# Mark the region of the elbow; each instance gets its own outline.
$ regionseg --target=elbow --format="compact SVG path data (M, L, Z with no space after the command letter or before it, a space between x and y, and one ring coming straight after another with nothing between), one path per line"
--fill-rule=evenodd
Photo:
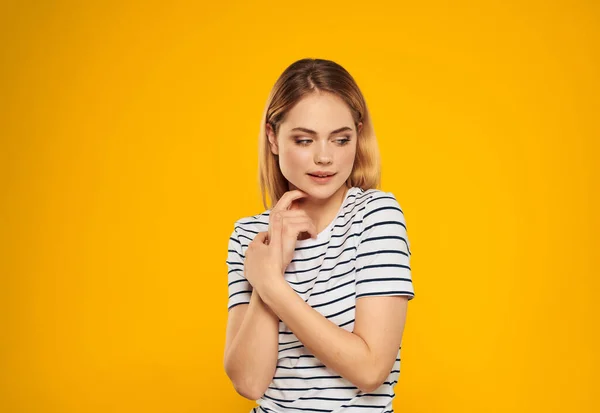
M259 389L251 383L247 383L249 382L242 380L232 381L234 388L238 394L247 399L255 401L259 399L265 392Z
M362 393L370 393L375 391L380 385L381 384L375 385L371 383L363 383L357 386Z
M388 375L390 373L381 369L373 369L370 371L366 368L367 373L361 378L361 382L356 385L362 393L369 393L373 392L379 388L383 384Z
M231 382L236 392L243 397L247 399L255 401L259 399L263 395L266 390L267 389L257 385L256 380L243 373L239 371L236 371L226 364L225 365L225 371Z

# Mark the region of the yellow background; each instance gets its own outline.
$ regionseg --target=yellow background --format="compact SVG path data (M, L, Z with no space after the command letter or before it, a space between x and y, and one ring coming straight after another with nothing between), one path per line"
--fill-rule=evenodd
M221 365L227 313L226 245L235 219L264 211L256 184L258 123L270 88L287 65L303 57L321 57L339 62L356 78L370 106L383 157L383 190L394 192L405 213L411 245L415 300L410 303L403 344L402 369L393 407L399 412L599 412L598 263L599 196L599 4L593 1L371 2L204 2L176 3L9 1L0 5L0 412L246 412L255 404L236 394Z

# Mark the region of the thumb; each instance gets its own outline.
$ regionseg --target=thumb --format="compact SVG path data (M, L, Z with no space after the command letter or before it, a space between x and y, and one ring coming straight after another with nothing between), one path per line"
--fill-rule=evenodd
M260 232L254 237L253 242L255 242L260 244L264 244L268 234L268 232Z

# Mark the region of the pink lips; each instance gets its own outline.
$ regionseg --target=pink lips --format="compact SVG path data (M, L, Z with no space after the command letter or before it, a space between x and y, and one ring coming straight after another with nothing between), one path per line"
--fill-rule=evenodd
M332 179L335 174L323 177L320 177L309 174L310 178L314 181L318 183L323 183L321 184L327 183L332 180Z
M313 175L328 176L336 174L334 172L324 171L318 170L320 171L316 171L309 173L309 175Z

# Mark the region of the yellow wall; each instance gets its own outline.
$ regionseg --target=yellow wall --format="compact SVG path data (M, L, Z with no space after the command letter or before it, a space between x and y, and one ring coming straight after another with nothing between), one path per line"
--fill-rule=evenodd
M591 412L600 410L598 333L599 219L599 5L591 1L517 2L328 2L311 0L299 2L193 2L189 4L102 2L2 2L0 16L0 412L246 412L255 404L236 394L222 367L227 307L226 249L235 219L263 211L256 183L256 144L260 116L271 85L288 64L303 57L322 57L340 62L355 76L370 105L383 156L383 189L394 193L405 211L411 243L415 300L410 303L403 345L402 369L394 407L399 412Z

